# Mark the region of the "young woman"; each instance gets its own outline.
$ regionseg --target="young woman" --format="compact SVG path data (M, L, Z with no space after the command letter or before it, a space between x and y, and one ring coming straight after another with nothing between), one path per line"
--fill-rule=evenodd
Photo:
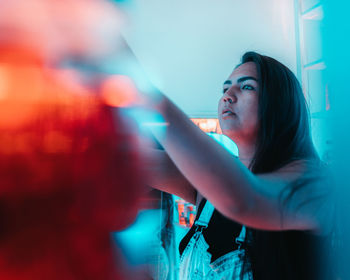
M149 99L148 105L162 114L166 124L166 131L154 130L154 134L166 151L153 151L154 166L150 184L154 187L177 195L198 206L197 221L180 244L181 261L180 266L180 278L185 279L320 279L330 279L323 269L327 263L325 256L326 244L332 230L332 199L328 173L316 153L311 138L307 106L300 85L292 72L286 67L272 58L253 52L249 52L243 55L241 62L224 83L223 94L219 101L218 116L222 132L237 144L239 151L239 158L234 157L222 147L193 124L171 101L161 94Z

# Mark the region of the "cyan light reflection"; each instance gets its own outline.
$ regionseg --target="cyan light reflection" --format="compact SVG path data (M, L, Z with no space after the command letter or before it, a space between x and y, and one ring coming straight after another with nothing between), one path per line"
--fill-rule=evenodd
M226 136L222 134L212 133L208 133L209 137L210 136L219 143L232 154L236 156L238 156L239 153L237 145L229 138Z
M350 178L349 165L350 151L349 147L350 139L350 133L349 129L350 125L349 108L350 101L349 80L349 73L350 57L349 53L350 45L350 24L349 17L350 3L347 1L324 1L325 11L324 25L322 31L324 38L324 47L327 65L326 73L329 84L329 97L331 104L332 119L331 123L333 138L334 160L333 169L336 181L338 214L337 229L336 244L341 244L338 248L338 255L334 260L334 264L339 271L339 279L349 279L350 275L349 267L350 249L350 226L349 217L350 209L349 205L350 195Z
M138 107L132 107L134 108L129 108L121 110L124 117L132 119L137 124L139 129L141 133L149 134L150 131L154 131L153 132L161 135L164 136L166 132L167 123L166 123L161 115L155 112L153 112L144 108Z
M115 240L122 250L130 264L134 265L143 264L147 261L146 256L149 252L151 248L158 246L159 249L161 247L160 240L160 236L159 236L162 223L162 218L167 216L159 209L151 209L147 210L140 211L136 220L133 225L132 225L123 231L114 233L113 236Z

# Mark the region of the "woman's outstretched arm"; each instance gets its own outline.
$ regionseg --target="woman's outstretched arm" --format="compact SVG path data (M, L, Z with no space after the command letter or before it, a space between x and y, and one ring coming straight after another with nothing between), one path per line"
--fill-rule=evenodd
M154 130L154 134L178 169L195 189L210 201L224 215L238 222L255 228L273 230L297 229L321 231L328 226L325 220L326 210L325 205L328 186L320 180L311 180L303 190L296 192L286 204L281 203L284 197L280 195L286 186L295 180L301 180L309 175L313 168L304 162L295 162L275 172L259 176L255 175L236 158L231 155L219 144L209 137L193 124L184 113L165 96L158 95L156 108L162 115L166 124L165 131Z

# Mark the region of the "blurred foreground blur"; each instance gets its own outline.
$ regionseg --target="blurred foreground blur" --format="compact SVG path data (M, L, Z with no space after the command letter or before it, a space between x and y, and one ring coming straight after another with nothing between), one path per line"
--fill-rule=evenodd
M124 228L135 219L139 203L140 175L138 140L115 106L126 101L109 92L117 88L121 94L130 91L132 87L122 79L110 79L98 73L90 73L87 81L85 74L74 68L59 69L55 66L71 60L89 63L97 61L118 50L120 41L119 26L123 15L108 1L98 0L12 0L0 2L0 216L1 223L0 242L0 279L66 279L141 279L143 274L132 273L119 250L112 241L110 233Z

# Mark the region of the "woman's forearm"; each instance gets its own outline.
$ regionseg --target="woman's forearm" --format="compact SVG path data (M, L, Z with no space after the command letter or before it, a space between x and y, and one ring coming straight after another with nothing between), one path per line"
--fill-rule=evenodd
M176 195L180 197L193 204L195 204L196 200L196 196L197 192L186 178L181 173L172 161L164 150L152 149L148 149L145 153L145 157L144 168L148 176L146 181L147 185L153 188Z

